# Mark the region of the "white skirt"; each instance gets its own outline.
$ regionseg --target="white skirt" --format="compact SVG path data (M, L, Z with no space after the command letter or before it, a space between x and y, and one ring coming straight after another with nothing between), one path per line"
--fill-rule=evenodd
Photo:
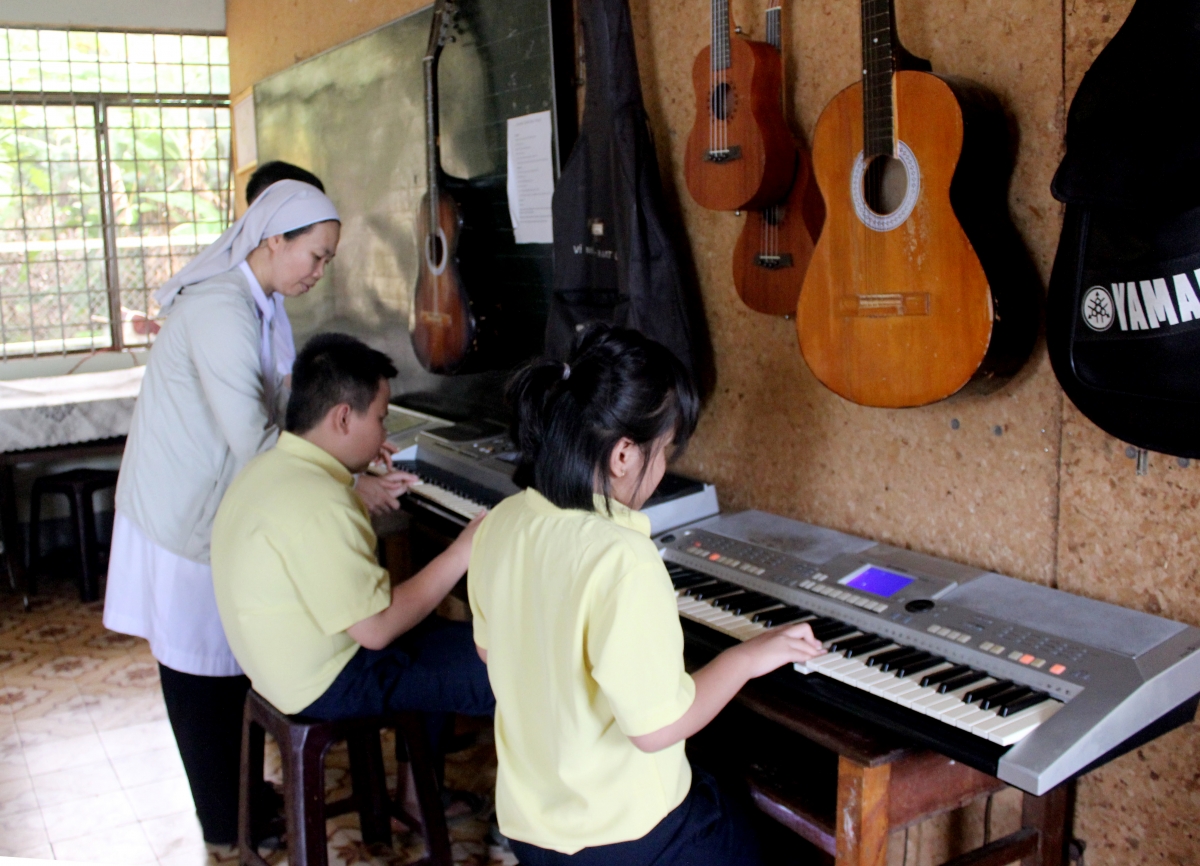
M180 672L203 676L235 676L243 673L226 640L215 599L210 566L191 561L169 551L151 541L137 525L118 511L115 516L106 590L103 623L110 630L147 639L153 656L164 666Z

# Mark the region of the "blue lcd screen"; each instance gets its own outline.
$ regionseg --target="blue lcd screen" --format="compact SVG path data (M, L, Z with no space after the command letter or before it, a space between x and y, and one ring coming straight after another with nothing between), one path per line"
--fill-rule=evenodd
M841 581L844 585L885 598L890 597L914 582L916 579L873 566L866 566L849 579Z

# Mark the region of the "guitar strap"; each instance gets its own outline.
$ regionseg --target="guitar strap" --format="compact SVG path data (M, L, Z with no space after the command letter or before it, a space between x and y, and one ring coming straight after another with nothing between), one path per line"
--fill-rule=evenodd
M1047 341L1054 370L1067 395L1087 417L1111 435L1142 448L1187 457L1200 457L1200 236L1200 0L1138 0L1125 23L1087 72L1070 107L1065 156L1051 185L1054 196L1068 205L1047 299Z
M578 7L586 57L586 99L580 135L562 171L553 196L554 276L545 343L546 354L565 360L581 326L597 321L635 329L668 347L690 369L698 384L707 380L707 338L695 282L684 279L666 219L662 183L641 92L630 14L626 0L580 0Z

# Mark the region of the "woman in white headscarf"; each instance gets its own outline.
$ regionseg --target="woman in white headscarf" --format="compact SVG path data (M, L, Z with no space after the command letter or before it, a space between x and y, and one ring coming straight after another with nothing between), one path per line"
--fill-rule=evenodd
M246 462L274 445L282 424L295 347L283 300L304 294L320 279L339 242L340 218L332 202L318 188L292 179L269 185L235 224L155 293L167 320L154 343L127 441L119 477L104 617L108 629L146 638L159 665L165 702L195 801L206 842L235 844L242 705L249 685L225 640L213 593L209 555L212 520L227 487ZM390 480L395 494L408 477L396 473Z

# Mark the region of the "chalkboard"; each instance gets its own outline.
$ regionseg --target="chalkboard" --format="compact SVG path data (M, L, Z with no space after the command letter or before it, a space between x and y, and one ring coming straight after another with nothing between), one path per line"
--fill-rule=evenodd
M429 375L416 361L407 335L418 262L414 223L425 185L422 59L428 39L432 7L427 7L259 82L254 89L259 163L281 158L309 169L321 178L344 219L338 253L325 278L305 296L287 301L298 344L313 333L332 329L353 334L391 355L401 373L392 390L407 404L453 416L501 416L500 385L513 362L540 352L551 282L551 245L531 244L513 247L518 261L500 262L493 291L505 293L511 318L504 326L506 352L489 372L452 376ZM505 213L506 122L509 118L544 110L552 111L557 164L565 160L574 137L575 101L571 66L573 35L569 0L459 0L453 41L442 54L439 76L442 165L447 172L500 195L494 206Z

